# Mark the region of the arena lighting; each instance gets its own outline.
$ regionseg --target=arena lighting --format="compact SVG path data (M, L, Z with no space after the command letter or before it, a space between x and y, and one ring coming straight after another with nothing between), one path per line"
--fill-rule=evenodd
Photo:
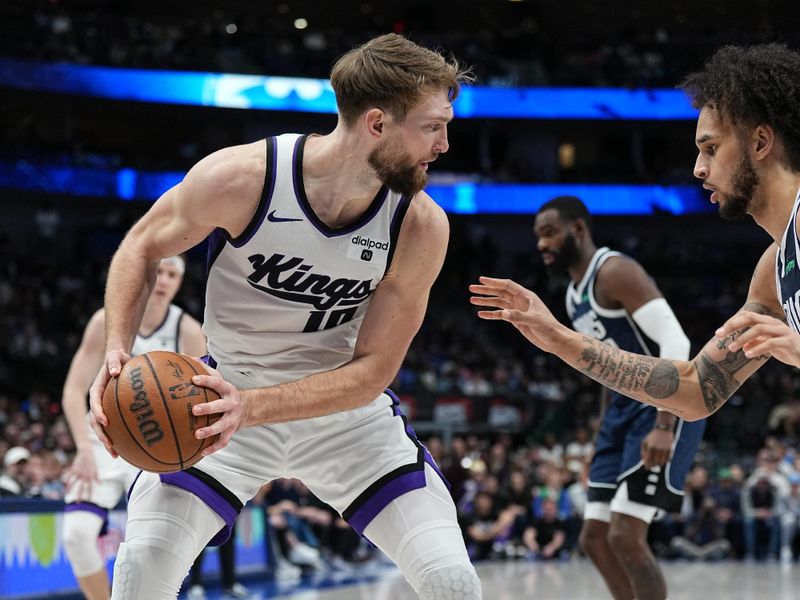
M126 101L192 105L231 108L324 113L336 113L335 97L328 80L320 79L115 68L38 62L4 58L0 62L0 87L31 91L62 93ZM695 120L698 114L681 91L670 89L562 88L497 88L472 86L464 88L454 108L458 118L580 119L588 120Z
M460 182L452 184L432 183L425 190L450 214L533 214L546 201L559 195L574 195L583 199L593 214L639 215L666 214L676 215L714 211L713 207L700 187L693 185L670 186L610 184L510 184ZM55 194L127 200L155 200L165 191L183 179L184 172L150 172L131 169L105 169L94 167L74 167L36 164L24 161L0 161L0 188L6 188Z

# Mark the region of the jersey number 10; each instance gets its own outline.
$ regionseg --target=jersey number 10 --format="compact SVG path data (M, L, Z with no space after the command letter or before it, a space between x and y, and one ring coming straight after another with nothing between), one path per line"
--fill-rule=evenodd
M311 311L309 318L302 332L306 333L330 329L345 323L353 319L357 310L357 305L349 308L327 311Z

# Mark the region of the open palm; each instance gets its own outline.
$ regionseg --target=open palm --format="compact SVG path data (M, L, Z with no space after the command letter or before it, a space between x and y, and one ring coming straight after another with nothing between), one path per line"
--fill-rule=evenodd
M531 342L546 351L550 351L554 342L554 334L562 326L555 318L536 294L511 280L486 277L479 277L480 284L470 284L469 289L474 295L469 298L473 305L492 308L494 310L480 310L477 315L484 320L502 320L511 323Z

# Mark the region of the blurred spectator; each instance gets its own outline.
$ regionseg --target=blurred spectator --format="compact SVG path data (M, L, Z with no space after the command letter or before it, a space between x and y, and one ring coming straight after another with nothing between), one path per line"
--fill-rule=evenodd
M724 537L728 541L735 556L741 556L744 552L742 536L742 530L743 524L741 510L742 506L741 497L741 482L736 480L734 468L726 467L719 470L716 480L709 490L709 497L713 499L715 504L715 520L723 530Z
M265 485L257 497L265 506L270 528L274 533L280 550L278 559L284 559L299 567L321 570L323 566L318 539L315 535L310 524L301 510L307 499L295 479L277 479Z
M774 407L770 412L767 423L768 428L771 433L782 438L797 441L800 437L800 401L796 398L791 398Z
M781 500L779 490L770 483L769 477L764 473L756 473L745 485L742 491L742 509L744 521L745 557L749 559L777 559L780 545L780 520Z
M512 512L505 512L501 515L496 507L494 497L486 491L479 491L474 497L474 508L472 513L462 517L461 523L465 536L468 550L470 557L473 561L485 560L493 556L496 544L502 544L508 540L514 517Z
M589 462L593 449L593 445L588 430L584 427L580 427L575 430L575 439L566 445L565 454L566 467L575 475L579 475L583 470L585 464Z
M725 525L716 518L717 504L711 496L705 496L691 518L686 524L683 535L674 537L671 543L671 548L680 556L687 559L718 560L727 557L731 551L731 544L725 537Z
M559 518L557 505L552 499L547 498L542 501L540 516L532 518L524 534L524 541L534 558L549 560L559 558L564 547L566 539L565 523Z
M794 547L798 529L798 523L800 520L800 473L794 473L789 477L790 489L788 495L783 498L784 504L781 517L781 560L784 562L792 562L795 557Z
M26 483L24 475L27 464L31 457L31 452L24 447L16 446L8 449L4 455L3 462L3 471L0 477L0 496L21 496L26 490Z

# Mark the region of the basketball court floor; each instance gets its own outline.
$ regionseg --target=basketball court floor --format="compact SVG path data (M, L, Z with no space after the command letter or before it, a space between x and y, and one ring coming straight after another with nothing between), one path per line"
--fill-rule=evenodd
M712 598L731 600L800 600L800 564L730 562L706 563L671 562L663 565L670 589L670 598L676 600L705 600ZM574 560L569 562L559 563L504 562L479 564L477 568L483 587L483 599L488 600L604 600L611 599L599 576L586 560ZM255 599L308 600L418 600L397 569L387 567L362 574L337 574L295 582L261 583L252 581L246 582ZM216 600L219 596L209 592L208 600Z

